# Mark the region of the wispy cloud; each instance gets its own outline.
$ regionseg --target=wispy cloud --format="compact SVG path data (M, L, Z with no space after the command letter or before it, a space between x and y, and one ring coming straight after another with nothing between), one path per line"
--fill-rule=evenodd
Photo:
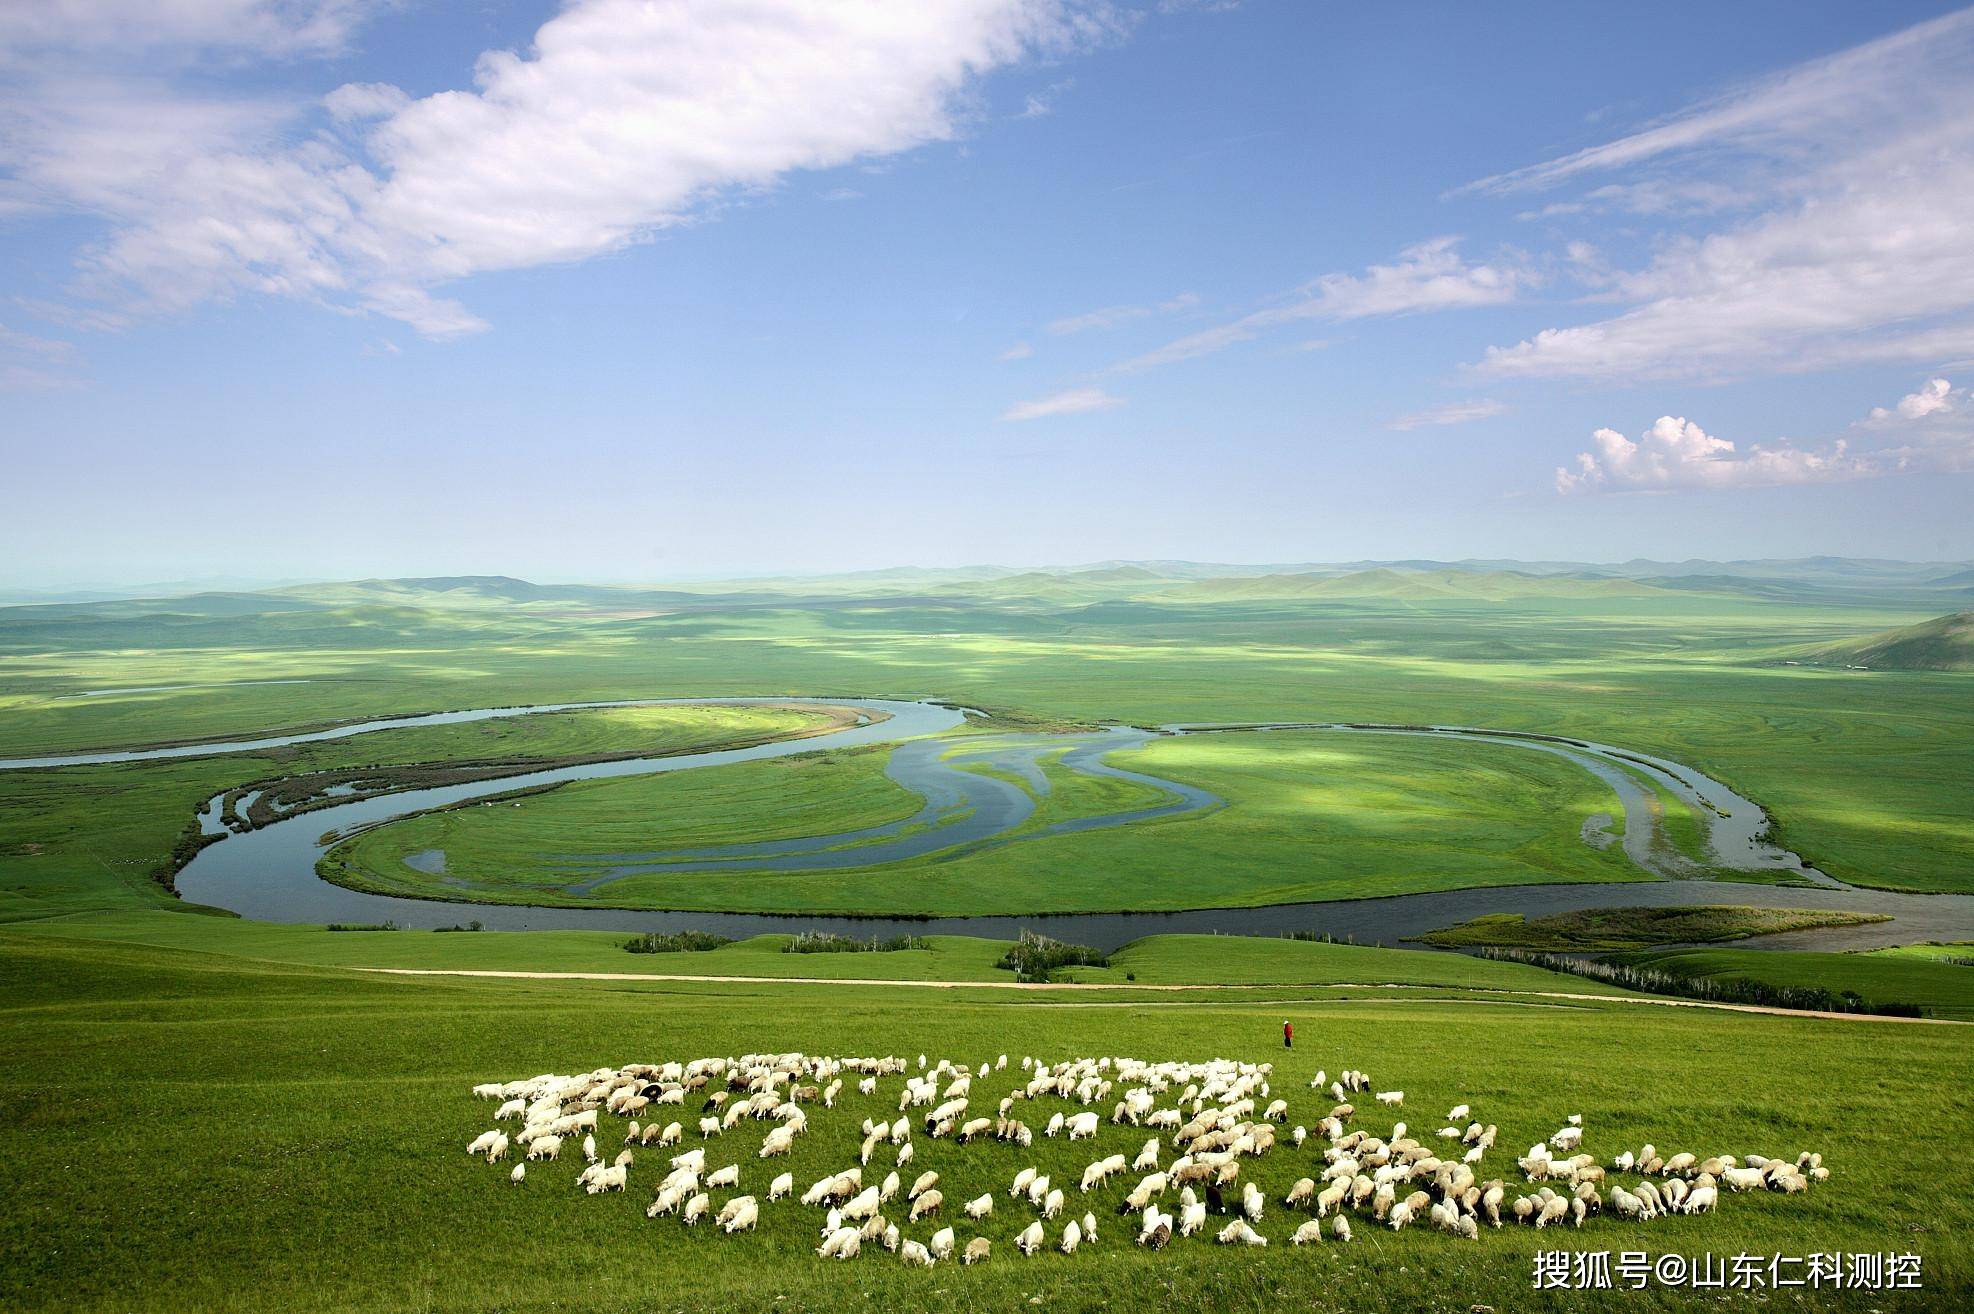
M1124 400L1096 387L1076 387L1041 398L1017 403L1002 414L1000 420L1010 422L1021 422L1060 416L1080 414L1113 409L1124 405Z
M1401 415L1388 422L1386 427L1393 430L1406 431L1427 427L1458 425L1503 414L1509 409L1505 403L1489 399L1476 399L1444 404Z
M1011 362L1031 358L1034 354L1034 349L1030 343L1024 340L1016 342L999 353L998 359L1003 362Z
M1174 313L1194 308L1200 300L1196 293L1184 292L1162 301L1148 304L1116 305L1053 320L1044 326L1045 332L1055 336L1064 336L1096 330L1108 329L1156 315Z
M1585 377L1612 381L1805 369L1872 361L1943 360L1974 355L1974 78L1974 10L1964 10L1768 78L1604 145L1473 184L1471 191L1499 193L1554 187L1597 172L1643 170L1644 178L1593 190L1585 205L1617 199L1642 215L1655 194L1702 196L1747 217L1709 234L1659 233L1657 255L1640 270L1609 272L1603 294L1630 307L1588 323L1550 328L1510 346L1491 347L1475 368L1492 377Z
M0 325L0 390L25 391L69 387L76 383L80 357L73 343L61 340L45 338Z
M1127 373L1212 354L1285 325L1314 321L1334 322L1500 304L1510 301L1535 277L1519 260L1475 264L1460 257L1458 237L1438 237L1404 249L1393 263L1369 266L1362 274L1330 273L1299 289L1290 300L1178 339L1121 363L1117 368Z
M439 338L485 327L478 317L434 289L472 274L580 260L619 250L667 227L705 217L730 196L770 186L794 172L865 164L959 135L972 113L972 87L983 74L1039 55L1069 52L1129 27L1102 0L844 0L823 7L798 0L759 0L744 6L651 5L635 0L569 0L522 51L488 50L476 62L473 88L417 98L387 84L352 84L312 102L190 92L149 49L156 41L283 60L336 52L362 18L388 1L330 0L64 0L0 8L0 47L44 53L0 84L0 205L85 213L107 223L107 235L81 256L81 288L120 310L165 311L244 294L296 297L388 315Z

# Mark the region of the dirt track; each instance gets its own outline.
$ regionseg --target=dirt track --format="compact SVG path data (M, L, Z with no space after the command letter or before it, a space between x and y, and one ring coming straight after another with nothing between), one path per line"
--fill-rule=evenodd
M365 968L351 970L410 976L645 982L701 982L743 984L812 984L944 989L973 989L1060 992L1136 991L1165 993L1210 990L1349 989L1405 990L1458 989L1473 994L1500 995L1506 1003L1520 998L1678 1007L1838 1021L1970 1025L1957 1019L1896 1017L1883 1015L1800 1010L1694 1000L1549 991L1511 991L1480 987L1432 987L1391 983L1250 983L1228 984L1049 983L1003 981L905 980L869 978L834 978L594 972L557 972L481 969ZM1431 1002L1483 1003L1495 1001L1451 998ZM1377 1000L1340 1000L1323 1002L1371 1003Z

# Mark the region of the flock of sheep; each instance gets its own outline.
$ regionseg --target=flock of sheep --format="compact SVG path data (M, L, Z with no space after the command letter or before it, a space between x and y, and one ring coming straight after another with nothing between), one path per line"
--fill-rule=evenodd
M1052 1246L1069 1255L1099 1240L1096 1209L1074 1216L1069 1184L1025 1166L998 1200L994 1190L948 1207L938 1171L910 1172L920 1140L961 1144L984 1137L1028 1149L1036 1134L1021 1115L1040 1123L1042 1136L1094 1143L1105 1125L1152 1133L1135 1152L1095 1156L1074 1184L1078 1204L1131 1174L1137 1182L1112 1206L1126 1235L1152 1250L1204 1232L1223 1244L1265 1247L1269 1200L1241 1171L1266 1154L1306 1157L1309 1168L1279 1202L1295 1223L1288 1244L1352 1240L1352 1227L1426 1225L1472 1240L1483 1225L1576 1226L1603 1210L1633 1221L1714 1211L1722 1191L1802 1192L1829 1176L1818 1153L1782 1158L1625 1150L1606 1163L1580 1149L1586 1132L1579 1114L1515 1160L1517 1182L1480 1176L1498 1133L1460 1103L1429 1138L1414 1137L1401 1119L1382 1137L1365 1127L1353 1100L1372 1086L1362 1071L1316 1075L1309 1085L1333 1102L1312 1127L1289 1127L1289 1104L1270 1090L1272 1066L1219 1059L1196 1063L1085 1057L1051 1064L1024 1056L1011 1076L1006 1055L977 1067L891 1057L820 1057L791 1052L629 1066L475 1086L474 1095L497 1103L494 1126L465 1147L493 1164L513 1156L512 1183L528 1181L528 1163L556 1160L576 1146L584 1162L575 1184L588 1195L626 1191L632 1169L655 1183L647 1217L677 1215L687 1227L706 1220L728 1233L755 1229L764 1205L783 1200L818 1211L819 1256L846 1260L878 1245L915 1266L989 1258L993 1220L1015 1213L1014 1248L1026 1256ZM762 1195L742 1191L743 1177L771 1171L736 1160L713 1167L708 1148L752 1119L771 1123L752 1159L785 1157L809 1130L811 1109L833 1109L848 1081L865 1100L898 1094L896 1119L865 1118L857 1159L798 1190L791 1171L773 1176ZM612 1154L598 1143L602 1114L628 1120L621 1149ZM1398 1110L1404 1092L1373 1093L1377 1106ZM663 1168L643 1168L639 1155L656 1146ZM974 1095L1000 1073L999 1097ZM954 1223L975 1234L961 1245ZM1606 1173L1635 1176L1629 1188ZM1072 1105L1043 1114L1046 1101Z

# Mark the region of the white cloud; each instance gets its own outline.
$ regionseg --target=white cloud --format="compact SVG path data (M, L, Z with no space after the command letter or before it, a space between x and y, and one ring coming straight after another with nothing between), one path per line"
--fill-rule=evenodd
M1946 378L1934 378L1917 391L1901 398L1892 408L1874 407L1865 423L1880 427L1902 421L1916 421L1953 411L1956 400L1965 400L1966 390L1955 391Z
M1051 335L1062 336L1093 330L1112 328L1124 323L1149 316L1152 312L1150 307L1139 305L1118 305L1099 309L1057 319L1045 325L1045 331Z
M1287 303L1261 309L1233 321L1186 336L1122 363L1118 368L1127 371L1151 368L1214 353L1284 325L1308 321L1340 321L1501 304L1512 300L1533 277L1519 262L1471 263L1460 258L1457 237L1441 237L1403 249L1394 263L1370 266L1362 275L1332 273L1304 286Z
M74 372L79 364L79 355L73 344L62 340L50 339L11 329L0 323L0 390L9 391L37 390L70 386L76 381Z
M1053 320L1044 326L1045 332L1055 336L1064 336L1094 330L1104 330L1158 314L1169 314L1191 309L1199 303L1198 294L1185 292L1152 304L1116 305Z
M1557 468L1555 480L1559 493L1720 490L1852 481L1905 473L1948 473L1974 469L1974 432L1940 433L1924 441L1867 451L1857 451L1843 438L1819 448L1800 447L1786 441L1740 449L1732 442L1707 433L1697 424L1680 417L1662 416L1635 441L1610 428L1599 428L1592 436L1594 451L1579 453L1573 467Z
M1059 392L1043 398L1017 403L1000 416L1002 421L1019 422L1058 416L1080 414L1112 409L1123 405L1124 401L1097 387L1078 387Z
M1647 169L1646 179L1589 193L1607 203L1616 194L1637 214L1651 211L1637 200L1667 188L1674 197L1705 197L1753 212L1733 225L1697 238L1677 231L1656 235L1658 255L1636 272L1606 271L1598 287L1630 308L1593 322L1544 330L1512 346L1490 348L1476 369L1494 377L1584 377L1615 381L1673 377L1715 378L1754 371L1791 371L1870 361L1937 361L1974 354L1974 78L1974 10L1967 10L1797 68L1600 147L1475 184L1490 193L1553 186L1593 172L1620 168Z
M1388 422L1386 427L1393 430L1406 431L1427 427L1458 425L1503 414L1510 408L1504 403L1489 399L1477 399L1444 404L1401 415Z
M85 49L154 55L161 47L192 51L245 51L273 57L333 54L343 49L352 33L372 15L387 7L392 0L13 0L0 7L0 64L26 61L49 53Z
M998 359L1004 362L1011 362L1029 358L1033 356L1034 350L1031 344L1025 340L1016 342L1001 352Z
M967 116L969 87L983 74L1038 53L1061 52L1122 29L1102 0L844 0L824 6L797 0L691 3L687 0L572 0L539 29L529 50L483 53L471 89L413 99L386 85L346 85L318 104L198 99L152 78L45 76L0 94L0 204L87 212L108 220L108 236L82 256L83 288L116 304L163 311L244 293L296 296L386 313L435 336L475 330L483 321L431 289L471 274L583 259L621 249L796 172L868 162L957 136ZM179 0L205 33L223 17L284 19L282 53L328 49L370 5ZM145 8L75 0L75 11ZM344 135L307 134L326 114ZM64 25L13 21L18 33Z

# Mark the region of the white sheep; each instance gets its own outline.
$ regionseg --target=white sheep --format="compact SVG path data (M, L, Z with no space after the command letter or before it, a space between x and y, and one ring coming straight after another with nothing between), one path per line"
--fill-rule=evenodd
M732 1187L737 1186L740 1180L740 1168L738 1164L732 1164L717 1170L706 1177L705 1184L708 1189Z
M974 1237L968 1244L964 1252L962 1262L966 1266L970 1266L974 1263L988 1258L991 1251L991 1241L985 1237Z
M934 1233L927 1246L933 1258L944 1260L950 1258L955 1246L956 1238L952 1227L947 1226Z
M1079 1247L1082 1237L1082 1230L1078 1221L1072 1220L1067 1224L1060 1242L1060 1250L1067 1255L1073 1255Z
M784 1172L773 1179L770 1185L767 1198L771 1201L779 1199L792 1193L794 1181L792 1173Z
M1291 1244L1297 1246L1320 1243L1322 1235L1322 1224L1320 1220L1312 1218L1305 1221L1298 1227L1291 1239Z
M1253 1230L1245 1220L1236 1219L1221 1230L1217 1237L1218 1244L1239 1244L1257 1247L1266 1247L1267 1240Z
M1017 1237L1016 1246L1024 1256L1032 1256L1041 1248L1045 1240L1045 1233L1040 1220L1030 1223Z

